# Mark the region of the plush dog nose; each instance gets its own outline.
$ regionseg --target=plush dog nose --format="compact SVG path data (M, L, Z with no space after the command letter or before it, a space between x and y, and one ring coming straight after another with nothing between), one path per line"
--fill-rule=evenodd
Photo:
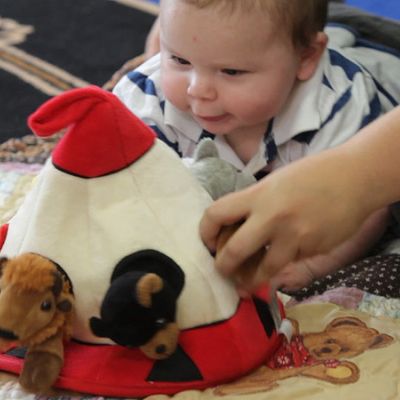
M162 344L158 345L155 349L155 352L158 354L164 354L167 350L167 349L166 345Z
M1 329L0 327L0 338L2 338L8 340L18 340L18 336L14 334L15 333L9 330Z

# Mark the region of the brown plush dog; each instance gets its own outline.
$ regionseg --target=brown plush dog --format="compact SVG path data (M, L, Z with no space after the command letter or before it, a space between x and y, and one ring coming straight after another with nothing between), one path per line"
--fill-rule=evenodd
M3 258L0 261L1 278L0 283L0 347L3 351L13 345L26 346L27 350L23 369L20 376L20 383L25 389L38 393L46 393L57 378L63 363L63 340L69 338L72 332L72 321L74 300L69 282L53 262L37 254L25 253L11 259Z
M298 322L292 321L297 331L291 343L281 348L267 366L263 366L254 373L233 383L217 387L214 392L218 395L239 394L246 394L270 390L278 385L279 380L297 376L309 377L326 381L335 384L344 384L356 382L359 378L359 369L355 363L340 359L353 357L369 350L385 347L391 344L394 340L390 335L380 333L376 330L368 327L365 323L355 317L341 317L333 320L323 332L298 334Z

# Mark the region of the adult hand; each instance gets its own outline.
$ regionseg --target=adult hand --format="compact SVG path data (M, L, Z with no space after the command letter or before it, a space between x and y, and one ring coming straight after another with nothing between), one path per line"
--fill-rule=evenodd
M268 250L260 263L254 282L266 281L291 262L328 251L355 233L363 221L372 211L363 197L365 190L363 173L352 167L352 155L344 150L336 154L336 150L329 150L318 155L305 158L275 171L258 183L240 192L230 194L218 200L207 209L200 224L200 235L209 249L215 251L217 239L222 227L242 221L241 225L216 255L215 266L226 275L233 275L245 260L265 246Z

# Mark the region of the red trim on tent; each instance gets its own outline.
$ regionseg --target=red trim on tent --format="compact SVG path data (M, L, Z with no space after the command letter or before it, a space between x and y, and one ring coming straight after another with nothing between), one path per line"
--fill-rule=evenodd
M202 381L178 382L148 382L147 378L154 365L154 361L147 358L137 349L130 349L115 345L91 345L74 342L67 343L65 351L65 362L59 378L55 386L59 388L105 396L130 397L142 397L154 394L173 394L184 390L203 389L238 378L248 373L265 363L272 355L281 343L281 339L275 331L269 339L266 334L256 312L254 304L251 300L242 300L235 315L228 320L203 327L186 330L181 333L179 342L182 348L196 365L203 377ZM24 361L2 353L0 357L0 369L19 374Z
M9 224L5 224L0 227L0 250L1 250L3 246L7 236Z

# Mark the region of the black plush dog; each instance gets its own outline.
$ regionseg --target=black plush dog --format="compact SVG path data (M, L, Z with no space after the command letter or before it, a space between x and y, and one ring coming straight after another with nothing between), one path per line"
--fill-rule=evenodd
M176 302L184 284L184 274L180 267L170 258L162 253L155 250L143 250L127 256L120 261L115 268L111 278L111 283L102 303L100 313L101 318L94 317L90 318L90 327L96 336L109 338L121 345L131 347L139 347L151 359L165 359L174 353L178 342L179 329L175 321L176 307Z

